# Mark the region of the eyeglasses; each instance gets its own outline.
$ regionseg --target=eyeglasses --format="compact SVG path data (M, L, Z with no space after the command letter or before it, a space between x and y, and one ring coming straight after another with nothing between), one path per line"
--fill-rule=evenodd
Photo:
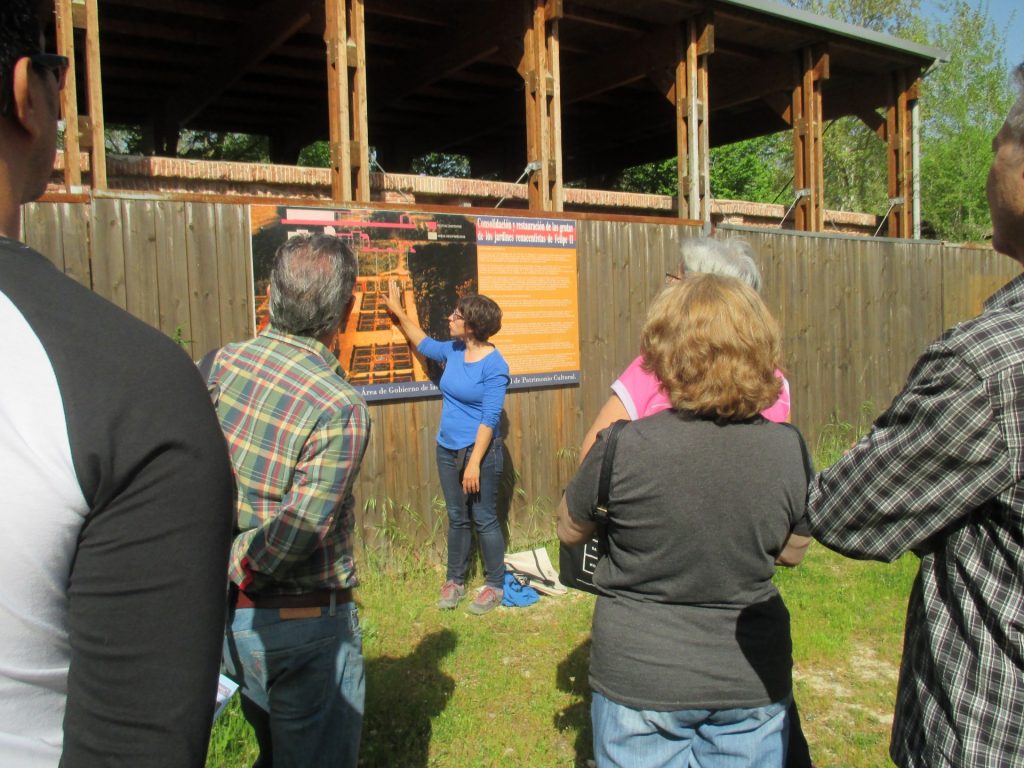
M454 310L449 317L454 320L464 321L464 317L458 310Z
M682 279L678 274L674 273L665 273L665 284L670 285L675 284L673 283Z
M40 52L28 56L29 61L34 68L38 71L49 71L54 77L58 86L58 91L64 88L67 74L70 64L68 57L62 55Z
M38 72L49 72L55 78L59 91L64 88L67 74L70 64L68 57L61 55L42 52L32 53L17 58L28 58L30 65ZM10 114L13 104L13 78L10 74L0 94L0 116L6 117Z

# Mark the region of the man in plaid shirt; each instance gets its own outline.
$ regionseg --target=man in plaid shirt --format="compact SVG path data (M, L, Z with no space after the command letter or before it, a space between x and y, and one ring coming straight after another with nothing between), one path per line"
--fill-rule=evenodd
M271 275L269 329L254 340L228 345L216 353L208 381L231 455L237 481L237 534L232 546L229 577L238 590L224 648L225 671L241 685L243 712L256 733L261 755L256 765L313 766L353 766L357 764L364 699L364 678L360 629L352 592L357 583L352 544L354 509L352 486L369 440L370 421L365 402L346 380L328 346L350 313L357 262L350 248L334 236L293 236L277 252Z
M898 766L1024 767L1024 274L989 298L981 315L950 330L930 346L911 372L907 385L866 436L833 467L821 473L810 486L809 519L815 538L847 556L892 561L910 549L922 558L907 612L904 648L890 750ZM987 188L993 223L993 247L1024 264L1024 63L1015 71L1022 93L993 142L994 157Z

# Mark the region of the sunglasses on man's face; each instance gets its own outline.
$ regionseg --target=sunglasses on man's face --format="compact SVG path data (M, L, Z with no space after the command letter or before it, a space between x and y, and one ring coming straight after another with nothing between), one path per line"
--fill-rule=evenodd
M61 55L42 52L33 53L18 58L27 58L31 66L38 72L48 72L53 75L59 91L64 88L67 74L70 64L68 57ZM9 76L0 96L0 116L6 116L10 114L13 102L13 78Z
M67 74L70 64L68 57L62 55L40 52L27 57L33 67L40 72L50 72L56 80L59 91L64 89Z

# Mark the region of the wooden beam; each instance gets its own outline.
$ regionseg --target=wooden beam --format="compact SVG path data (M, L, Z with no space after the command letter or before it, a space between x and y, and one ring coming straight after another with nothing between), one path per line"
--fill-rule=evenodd
M416 92L421 88L434 83L476 62L496 54L501 50L504 37L512 30L518 29L520 23L516 17L517 3L510 0L492 4L476 3L472 10L462 14L457 25L442 35L424 40L420 48L412 53L408 66L382 74L379 80L375 79L374 95L384 104L393 104Z
M350 152L354 175L355 199L360 202L369 202L371 198L370 182L366 71L365 18L364 0L349 0L348 15L348 38L346 46L347 55L346 60L350 81L351 102L350 106L352 146Z
M725 109L762 99L767 96L782 93L791 93L798 82L793 65L793 53L788 53L783 55L760 61L753 65L743 68L730 76L716 77L714 93L711 94L713 111Z
M707 112L708 100L707 55L701 52L709 48L701 42L714 34L706 28L712 26L708 19L689 19L676 30L676 58L673 94L676 114L677 158L677 204L679 217L705 221L711 212L707 202L710 196L709 183L709 158Z
M817 46L799 51L795 74L800 79L792 94L792 115L794 158L794 186L797 196L794 206L795 212L795 225L798 230L819 232L824 229L823 172L823 151L822 138L823 130L821 81L829 76L828 51L823 47Z
M418 24L441 27L447 26L444 16L429 5L425 6L413 0L389 0L384 3L374 3L364 12L384 18L391 18L414 22Z
M144 21L117 19L104 20L104 35L117 34L133 40L159 40L191 47L202 46L219 50L227 44L222 34L207 25L172 26L153 21Z
M523 4L524 19L523 58L519 71L525 82L525 100L527 143L527 163L537 166L528 175L528 201L530 210L539 211L562 210L562 173L558 46L558 20L547 21L546 0L526 0Z
M187 124L206 106L236 82L251 68L306 25L313 17L312 4L319 0L292 0L286 3L273 2L263 6L260 11L245 16L246 22L230 41L223 41L218 54L212 57L205 66L168 98L164 107L166 115L181 125Z
M573 67L571 73L566 73L562 92L568 104L590 98L614 89L643 80L652 74L671 67L675 54L675 27L659 27L644 37L630 41L613 50L604 51Z
M233 9L214 2L201 2L197 0L103 0L105 6L115 6L154 11L166 14L171 14L217 21L236 22L239 16L237 11Z
M596 9L570 0L566 0L563 5L564 18L573 22L610 30L632 36L639 36L645 34L648 30L648 26L632 18L602 10Z
M548 68L551 78L551 87L548 93L549 146L549 153L553 178L549 179L551 199L551 210L562 211L564 206L562 135L561 94L560 37L561 0L559 0L559 10L557 15L546 14L545 18L548 22L547 49L546 55Z
M94 190L105 190L107 186L107 178L105 156L105 142L100 47L99 35L100 31L97 0L85 0L86 17L85 38L86 86L88 109L91 131L91 185Z
M332 199L337 202L352 201L352 169L350 151L351 129L347 45L346 0L325 0L326 19L324 35L327 52L328 105L332 192Z
M888 84L889 104L886 115L888 171L888 187L890 207L888 219L888 233L890 237L907 238L911 236L911 221L913 186L911 120L909 98L915 78L904 71L897 71L890 75Z
M81 172L77 95L72 4L71 0L56 0L55 7L56 36L57 52L67 57L71 64L68 70L64 88L61 93L61 113L65 123L64 146L64 175L65 191L72 193L80 192L82 183Z

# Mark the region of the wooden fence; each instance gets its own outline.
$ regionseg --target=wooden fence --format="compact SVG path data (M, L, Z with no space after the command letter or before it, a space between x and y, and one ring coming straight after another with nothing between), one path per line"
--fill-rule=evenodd
M987 249L949 246L937 243L801 234L723 227L719 236L742 236L756 246L765 280L764 296L783 326L787 374L793 388L793 420L811 444L832 415L855 421L866 403L874 413L882 409L902 385L916 357L945 328L980 311L983 299L1019 272L1017 264ZM184 341L193 359L224 343L249 337L253 332L248 213L246 204L100 197L25 206L23 237L69 275L163 331ZM553 507L576 465L576 449L585 430L609 394L608 386L637 353L639 333L647 307L677 263L680 238L698 234L699 228L676 223L580 218L577 223L582 380L580 386L511 392L507 398L503 428L507 436L502 497L513 537L521 541L548 537L553 531ZM445 514L434 464L434 443L441 405L435 398L372 404L373 436L356 491L362 510L360 524L365 543L383 551L395 544L419 544L427 552L444 541Z

